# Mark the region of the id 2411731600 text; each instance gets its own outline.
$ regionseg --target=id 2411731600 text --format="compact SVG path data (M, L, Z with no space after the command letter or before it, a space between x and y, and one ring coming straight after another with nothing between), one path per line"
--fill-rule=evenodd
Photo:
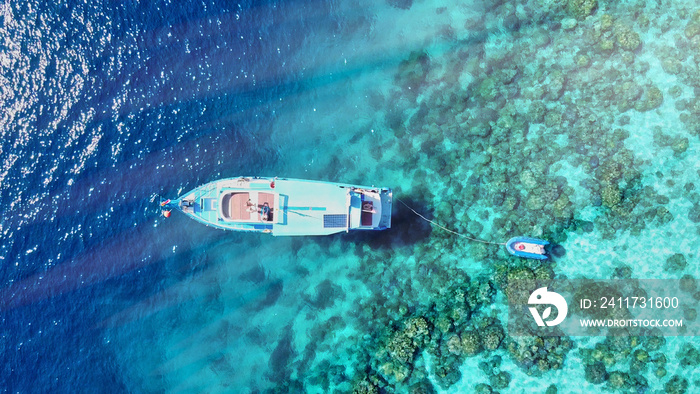
M598 308L602 309L613 308L626 308L624 309L638 308L659 309L678 308L679 304L679 301L677 297L607 297L603 296L598 299L580 299L580 308L583 309Z

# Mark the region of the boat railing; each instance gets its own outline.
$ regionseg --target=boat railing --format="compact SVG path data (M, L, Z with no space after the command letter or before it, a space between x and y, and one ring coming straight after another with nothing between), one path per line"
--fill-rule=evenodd
M346 204L347 212L346 229L346 233L348 233L350 228L351 222L351 209L352 191L348 191L346 195Z

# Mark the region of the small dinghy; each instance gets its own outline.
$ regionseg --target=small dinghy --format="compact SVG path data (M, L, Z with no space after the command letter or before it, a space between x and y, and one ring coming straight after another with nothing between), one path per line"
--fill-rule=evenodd
M544 260L548 258L544 247L550 243L545 240L520 236L518 237L514 237L507 241L506 246L507 250L512 254L519 257L534 259Z

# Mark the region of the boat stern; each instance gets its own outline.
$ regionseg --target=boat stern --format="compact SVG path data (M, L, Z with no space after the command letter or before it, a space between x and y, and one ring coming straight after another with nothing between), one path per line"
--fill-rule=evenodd
M383 230L391 227L392 202L392 190L387 188L380 189L358 188L354 188L349 191L348 198L348 204L350 212L348 230L354 229L365 230Z
M381 210L381 214L379 224L379 229L386 229L391 228L392 207L393 201L393 193L391 189L387 188L383 188L380 192Z

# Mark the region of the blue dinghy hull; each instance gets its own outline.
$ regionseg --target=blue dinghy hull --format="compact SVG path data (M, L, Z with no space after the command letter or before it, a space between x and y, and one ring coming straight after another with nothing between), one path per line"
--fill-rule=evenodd
M543 247L549 244L549 242L545 240L540 239L521 236L517 236L519 237L514 237L507 241L506 246L509 253L516 256L526 258L544 260L548 259L547 255L543 253L542 254L529 252L524 250L520 250L516 249L515 245L519 243L526 244L531 244L527 246L539 245ZM529 246L528 249L532 249Z

